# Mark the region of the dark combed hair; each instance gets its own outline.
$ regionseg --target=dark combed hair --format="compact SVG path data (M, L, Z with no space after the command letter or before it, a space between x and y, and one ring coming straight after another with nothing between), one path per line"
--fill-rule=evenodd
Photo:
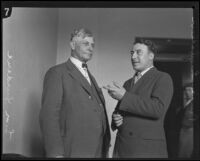
M156 56L158 53L158 52L156 44L151 40L146 39L142 38L139 38L135 39L135 40L134 44L138 43L146 45L150 51L154 53Z
M183 89L186 89L188 87L193 87L193 82L188 82L183 85Z

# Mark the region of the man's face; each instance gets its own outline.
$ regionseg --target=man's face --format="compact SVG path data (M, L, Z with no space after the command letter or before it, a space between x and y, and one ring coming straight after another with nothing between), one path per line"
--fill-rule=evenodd
M74 54L76 55L73 55L81 61L86 62L92 58L94 47L94 38L92 37L87 37L81 38L83 37L77 37L76 40L73 41L71 45L72 49L73 51L74 49Z
M131 59L133 67L135 70L140 72L146 69L152 65L153 63L154 54L151 52L149 50L147 46L143 44L137 43L135 45L134 43L131 53Z
M193 87L186 87L185 90L185 95L187 99L192 99L193 97Z

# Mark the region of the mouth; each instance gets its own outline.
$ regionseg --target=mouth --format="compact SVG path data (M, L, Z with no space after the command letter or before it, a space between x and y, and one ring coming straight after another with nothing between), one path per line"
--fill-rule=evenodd
M91 58L93 54L94 53L90 52L87 54L88 55L86 56Z
M90 57L91 56L94 54L91 52L88 53Z
M88 51L88 54L93 54L93 51Z
M132 64L138 64L139 62L132 61Z

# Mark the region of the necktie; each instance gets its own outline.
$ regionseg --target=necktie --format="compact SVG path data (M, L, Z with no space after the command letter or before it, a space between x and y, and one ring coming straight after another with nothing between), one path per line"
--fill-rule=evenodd
M134 81L134 85L142 76L143 75L139 72L138 71L135 75Z
M88 64L84 63L83 62L82 67L84 71L84 77L86 78L90 85L91 85L91 83L88 73L87 69L88 71L87 66L87 65Z
M82 63L82 68L86 68L87 70L87 64L86 63Z

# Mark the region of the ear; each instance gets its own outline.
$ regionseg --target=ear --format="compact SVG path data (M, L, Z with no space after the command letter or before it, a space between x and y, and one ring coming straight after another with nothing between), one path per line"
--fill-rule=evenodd
M73 41L71 41L70 44L72 50L75 50L75 42Z
M152 61L154 58L154 53L150 52L149 55L149 57Z

